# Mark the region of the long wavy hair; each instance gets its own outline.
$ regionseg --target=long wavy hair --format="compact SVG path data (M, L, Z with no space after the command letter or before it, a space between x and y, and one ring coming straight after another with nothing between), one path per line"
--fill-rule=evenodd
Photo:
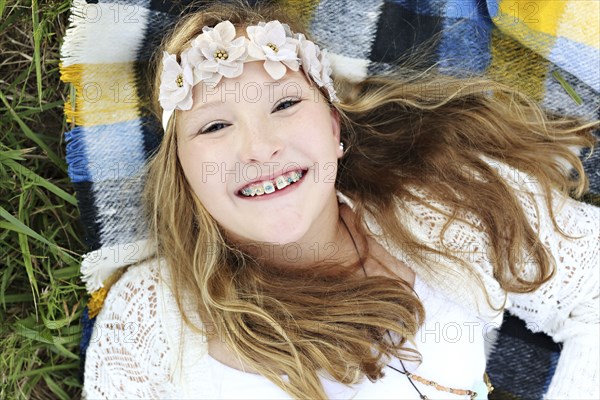
M532 229L515 194L498 173L481 159L483 155L517 168L536 165L528 171L544 190L550 211L553 188L564 195L581 196L589 185L581 161L570 147L594 147L593 122L551 115L526 96L502 84L482 78L458 79L436 73L433 69L419 72L400 68L395 72L354 83L336 80L342 102L331 105L339 111L342 123L341 136L348 149L340 162L335 188L350 196L356 204L357 228L362 235L371 234L363 217L368 213L375 219L387 241L419 250L411 253L415 262L433 270L425 254L436 254L462 264L465 278L473 280L486 292L472 267L449 248L434 248L421 242L400 222L399 211L415 201L450 217L444 229L468 212L481 222L472 228L486 231L494 254L494 276L506 292L531 292L552 277L555 265ZM206 325L245 363L296 398L326 398L318 373L323 372L341 383L352 384L365 377L378 380L388 357L418 360L419 354L406 347L406 341L413 339L424 318L423 306L406 281L379 276L361 277L356 272L362 262L344 270L331 265L319 265L300 271L265 265L226 240L223 230L195 197L178 162L175 125L172 121L149 165L145 197L151 229L159 254L167 263L178 303L186 322L191 325L183 306L191 301ZM160 49L178 55L203 28L227 19L239 28L274 19L287 23L296 31L300 30L282 11L272 8L253 8L238 4L234 6L220 5L183 17ZM538 269L533 277L521 274L523 252L530 254ZM155 74L153 99L158 99L159 74ZM573 176L565 166L573 167L577 174ZM443 204L444 208L431 206L433 201ZM208 335L201 327L191 326Z

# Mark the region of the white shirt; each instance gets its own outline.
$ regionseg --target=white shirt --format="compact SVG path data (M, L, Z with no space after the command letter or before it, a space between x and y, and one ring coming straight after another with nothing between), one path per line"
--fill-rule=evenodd
M420 365L413 362L404 362L404 366L411 372L449 387L464 389L477 389L484 399L486 393L482 393L476 383L482 384L482 379L485 368L484 342L487 334L485 322L472 313L448 299L437 294L416 276L414 288L426 310L426 320L417 333L415 340L416 346L408 346L419 350L424 359ZM288 399L291 397L266 378L260 375L241 371L227 366L207 355L209 368L215 390L215 398L230 399ZM331 379L323 378L321 380L329 399L413 399L418 397L418 393L411 385L405 376L389 367L384 367L385 376L374 383L365 378L358 384L349 387ZM418 389L430 399L463 399L467 396L460 396L441 391L413 380ZM388 364L402 371L402 366L396 358Z

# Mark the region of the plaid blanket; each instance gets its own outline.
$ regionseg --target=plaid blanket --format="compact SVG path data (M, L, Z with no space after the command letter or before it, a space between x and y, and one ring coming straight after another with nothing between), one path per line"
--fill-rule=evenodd
M385 69L434 37L440 38L430 48L430 64L435 63L450 74L468 71L488 74L498 80L515 86L531 95L547 108L557 112L597 118L600 105L600 3L595 0L536 1L498 0L372 0L358 1L336 0L281 0L281 4L294 17L304 21L315 39L330 51L335 72L358 79ZM96 290L111 272L141 256L141 246L146 236L140 200L144 183L143 172L146 159L158 145L161 134L160 123L149 115L146 73L149 60L165 32L177 19L187 5L185 0L74 0L69 25L62 50L61 79L72 86L71 96L64 110L73 129L66 133L68 171L78 198L85 241L91 250L99 250L88 257L83 271L90 291ZM547 343L547 339L515 333L519 323L512 321L503 328L496 350L489 358L491 380L503 397L540 398L552 375L559 349ZM591 193L600 194L600 156L598 152L583 161L591 181ZM527 374L513 372L523 359L532 360ZM85 320L89 332L93 320Z

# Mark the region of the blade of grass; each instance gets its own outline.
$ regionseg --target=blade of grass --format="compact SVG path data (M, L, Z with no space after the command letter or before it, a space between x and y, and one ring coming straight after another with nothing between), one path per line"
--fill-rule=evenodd
M5 227L5 228L13 230L19 233L23 233L49 246L49 247L58 248L56 244L51 242L24 224L18 219L9 213L4 207L0 206L0 217L4 218L8 223L0 225Z
M59 344L57 339L54 344L52 348L51 347L52 351L68 359L75 360L79 360L79 356L72 352L68 350L60 343ZM73 338L72 338L67 342L64 343L71 344L78 344L81 338L79 335Z
M29 327L24 324L24 321L21 321L15 324L15 333L25 338L31 339L35 341L47 344L54 344L52 336L45 327L38 325L33 325L33 327Z
M43 378L44 380L49 389L59 398L62 400L69 400L70 396L49 376L45 374L44 373Z
M24 381L23 387L21 391L22 395L14 398L24 398L22 399L28 398L27 393L31 393L33 390L39 383L42 377L41 375L32 374L30 378Z
M33 301L33 297L31 293L24 293L22 294L3 294L2 297L3 304L16 303L29 302Z
M27 149L17 149L19 150L14 150L0 151L0 163L4 160L9 160L7 159L18 161L22 161L24 160L23 155L29 152L31 150Z
M36 78L38 97L38 102L41 107L42 104L42 77L41 64L40 47L42 32L42 27L39 21L39 11L38 4L37 0L31 0L32 18L33 31L34 47L34 53L33 57L35 66Z
M24 111L20 111L20 115L24 117L29 117L29 116L38 114L39 112L43 112L56 108L62 108L64 105L64 101L60 100L62 101L57 101L49 103L42 104L41 106L33 108L31 107L24 107Z
M63 380L64 385L68 386L72 388L80 388L81 386L81 384L78 379L73 376L69 376Z
M5 32L7 27L13 25L13 24L20 16L19 12L14 12L15 9L18 9L14 6L11 11L13 11L13 12L9 13L8 16L1 20L0 21L0 32ZM4 12L6 2L5 0L1 0L2 6L3 4L3 8L2 12Z
M28 277L33 295L35 311L37 314L37 298L39 298L39 292L36 278L35 278L29 245L28 239L26 235L22 233L19 233L18 239L26 272ZM25 210L24 206L25 192L23 192L19 197L19 208L18 210L19 220L25 220Z
M26 136L37 144L48 156L51 161L64 172L66 173L66 163L51 150L48 145L39 138L37 134L32 131L23 121L20 117L10 105L3 92L0 90L0 99L4 104L10 114L13 118L18 124L23 132Z
M74 363L64 364L59 365L55 365L46 367L38 368L34 370L27 371L15 374L10 377L15 378L21 378L29 376L32 376L49 372L53 372L63 370L74 369L79 368L79 363L78 362Z
M24 233L26 232L15 225L10 223L6 221L0 221L0 229L2 229L8 231L12 231L18 233ZM1 216L1 212L0 214Z
M59 279L69 279L79 277L80 273L80 264L76 264L71 266L56 270L53 273L54 278Z
M6 159L4 161L0 160L3 164L8 166L14 171L26 178L32 183L38 186L44 187L51 192L55 194L60 198L71 204L76 206L77 202L74 196L69 194L55 185L43 178L27 168L12 160Z
M28 78L30 71L29 69L24 69L17 77L16 76L7 88L6 87L7 92L14 92L16 87L23 84ZM31 96L27 93L26 94L27 96Z
M31 315L28 317L21 320L14 324L14 332L19 336L30 339L34 341L43 343L54 346L57 345L63 346L78 343L81 335L81 330L76 327L64 327L64 330L69 330L69 333L60 333L61 336L56 335L52 335L52 329L49 329L45 324L41 324Z
M31 229L9 213L9 212L0 205L0 217L3 217L7 221L0 221L0 227L4 229L8 229L19 233L23 233L49 246L51 252L55 252L65 263L72 264L78 260L70 254L64 249L51 242Z
M552 76L556 79L563 88L575 102L579 105L583 104L583 100L581 98L572 87L568 83L557 70L556 70L552 72Z
M62 328L69 325L72 321L72 318L67 317L57 320L51 320L42 314L41 318L44 324L48 329L55 330Z
M14 301L10 296L23 296L21 295L6 295L6 290L9 283L9 279L12 275L13 271L15 267L15 263L8 263L2 275L2 279L0 283L0 302L2 305L4 310L6 310L6 304ZM32 297L30 293L28 293L25 295ZM18 297L16 301L20 301L18 299Z

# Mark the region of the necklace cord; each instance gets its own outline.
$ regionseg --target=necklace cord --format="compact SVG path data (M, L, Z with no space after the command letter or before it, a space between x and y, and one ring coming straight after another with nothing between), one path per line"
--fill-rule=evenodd
M400 358L398 358L401 364L404 371L400 371L400 370L388 364L387 366L406 376L408 380L413 387L417 392L421 400L427 399L427 397L422 394L410 377L407 372L403 362ZM344 226L350 237L359 260L361 266L364 273L365 277L368 277L364 264L362 261L360 253L356 244L355 240L348 227L344 219L340 215L340 218ZM393 340L389 331L390 330L386 330L388 336L393 344Z
M468 395L473 400L477 395L477 393L471 390L447 388L433 381L429 381L414 374L408 373L402 359L398 358L403 370L402 371L388 364L386 365L390 368L406 376L406 377L410 383L417 392L421 400L428 400L427 396L423 395L411 378L412 375L420 382L434 387L435 389L461 395ZM340 219L344 226L350 237L359 260L359 261L366 278L368 275L359 251L353 236L348 227L344 219L340 214ZM391 343L394 342L388 329L386 331ZM488 387L492 385L488 385Z

